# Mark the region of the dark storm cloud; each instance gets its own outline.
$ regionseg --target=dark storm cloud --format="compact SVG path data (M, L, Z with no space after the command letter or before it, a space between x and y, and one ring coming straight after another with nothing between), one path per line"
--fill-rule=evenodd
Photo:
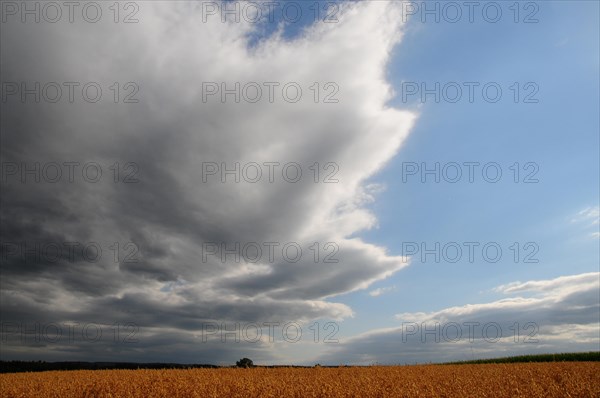
M263 27L244 23L203 22L199 8L190 3L143 2L136 24L116 24L108 17L97 23L22 23L17 19L2 24L2 83L6 101L2 101L2 183L0 231L3 245L1 309L3 325L13 322L26 325L74 322L106 325L133 323L141 328L139 344L119 348L107 342L21 345L14 342L3 347L3 358L103 359L121 355L134 360L164 360L175 355L182 360L234 359L241 349L224 344L198 346L190 335L206 321L257 322L349 317L352 309L324 298L363 288L407 265L405 259L387 256L383 248L347 237L376 223L375 217L362 207L372 197L364 182L396 154L415 116L385 106L393 93L385 81L385 66L393 47L400 41L398 7L384 2L345 4L338 24L316 24L294 40L285 40L276 32L248 48L249 36ZM203 82L272 82L297 84L305 90L301 100L294 103L278 99L253 103L203 99ZM203 165L207 162L231 167L252 162L298 162L304 173L300 181L221 182L218 174L204 182ZM295 242L305 250L301 261L290 263L278 251L272 261L220 260L221 250L203 260L206 243ZM337 103L315 103L310 86L332 82L339 91ZM338 246L335 263L314 262L309 247L316 241L322 249L331 241ZM327 164L335 164L337 183L323 184ZM40 102L33 93L10 95L6 90L35 88L40 81ZM76 250L54 258L43 250L57 246L66 251L75 242ZM84 94L93 95L98 86L103 94L97 102L87 100ZM310 166L319 161L319 181L315 184ZM63 91L59 101L49 101L57 87ZM271 349L262 349L262 357L278 358ZM57 164L63 174L59 178L53 173ZM25 243L25 254L14 249Z

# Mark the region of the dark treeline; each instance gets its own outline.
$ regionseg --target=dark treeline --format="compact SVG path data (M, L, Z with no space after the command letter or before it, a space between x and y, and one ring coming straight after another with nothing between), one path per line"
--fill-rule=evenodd
M499 363L513 363L536 362L555 362L578 361L600 361L600 352L581 352L577 353L540 354L507 357L473 360L454 362L444 363L445 364L476 364Z
M34 361L0 361L0 373L29 372L64 370L97 370L120 369L177 369L200 368L218 368L218 366L209 364L187 364L165 363L138 363L116 362L56 362Z
M111 370L124 369L128 370L145 369L182 369L205 368L218 368L237 367L235 366L221 366L209 364L189 364L167 363L140 363L118 362L56 362L34 361L0 361L0 373L34 372L47 371L74 370ZM313 366L281 365L259 365L252 367L269 368L310 368ZM340 367L338 366L322 366L325 367Z
M236 367L235 365L229 366L222 366L207 364L151 363L109 362L56 362L34 361L0 361L0 373L32 372L47 371L72 370L108 370L127 369L131 370L140 369L182 369L205 368L217 368ZM552 362L575 361L600 361L600 352L584 352L578 353L543 354L507 357L443 363L438 365L461 364L515 363L532 362ZM314 366L284 365L255 365L252 367L267 368L311 368ZM321 365L317 364L316 367L330 368L347 367L349 365L339 365L335 366Z

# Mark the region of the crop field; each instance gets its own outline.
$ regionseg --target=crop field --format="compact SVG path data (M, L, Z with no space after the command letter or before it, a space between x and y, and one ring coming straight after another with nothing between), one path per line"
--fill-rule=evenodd
M432 397L600 397L600 362L556 362L547 363L386 366L324 368L231 368L209 369L59 371L0 374L0 397L247 397Z

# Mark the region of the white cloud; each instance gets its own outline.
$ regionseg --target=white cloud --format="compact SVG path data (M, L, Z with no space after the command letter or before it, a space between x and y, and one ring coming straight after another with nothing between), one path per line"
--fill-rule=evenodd
M578 212L576 216L572 220L572 222L583 223L590 225L598 225L600 222L600 207L596 206L594 207L588 207Z
M536 292L546 294L551 291L553 295L563 295L572 293L574 290L583 288L586 289L594 286L598 284L598 273L593 272L584 274L564 276L549 280L531 281L523 283L521 282L514 282L507 285L502 285L495 288L495 291L507 294L523 292Z
M389 292L395 290L396 287L394 286L390 286L392 287L384 287L375 289L369 292L369 295L373 297L377 297Z
M586 234L588 238L595 239L600 239L600 231L598 230L600 225L600 207L596 206L589 206L579 211L576 215L571 218L571 223L575 224L584 229L588 231L591 229L594 232L589 232Z
M532 353L561 352L597 350L600 339L599 330L600 305L598 293L600 289L600 273L589 273L540 281L516 282L496 289L508 294L532 291L539 293L537 297L523 297L517 296L488 303L474 304L452 307L429 313L404 313L396 316L403 324L399 327L373 330L347 340L334 347L329 347L318 360L327 360L331 363L348 363L367 364L375 362L390 363L437 362L492 357Z

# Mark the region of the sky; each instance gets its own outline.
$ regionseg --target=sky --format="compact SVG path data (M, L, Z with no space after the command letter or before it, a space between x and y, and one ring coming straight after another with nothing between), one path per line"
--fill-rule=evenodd
M600 142L600 5L592 1L403 2L399 1L285 2L142 1L111 3L10 2L2 0L0 27L0 320L0 360L159 362L230 364L245 356L260 364L405 364L453 361L523 354L600 350Z

